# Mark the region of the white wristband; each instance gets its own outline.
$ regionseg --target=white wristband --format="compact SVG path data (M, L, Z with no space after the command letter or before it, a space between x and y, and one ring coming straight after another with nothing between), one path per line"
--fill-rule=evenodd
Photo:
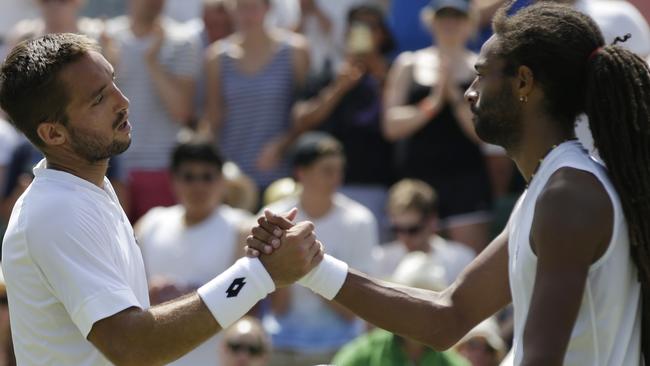
M275 290L274 282L258 258L243 257L228 269L198 289L198 294L223 329L227 328L244 315L259 301Z
M337 294L342 287L348 274L348 266L346 263L326 254L319 265L298 281L299 284L308 288L327 299L332 300Z

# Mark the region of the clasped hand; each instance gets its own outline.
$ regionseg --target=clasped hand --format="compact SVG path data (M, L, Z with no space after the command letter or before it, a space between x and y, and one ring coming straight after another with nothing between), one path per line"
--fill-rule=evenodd
M288 214L278 215L267 210L264 211L264 215L258 218L257 223L247 238L246 255L252 257L258 257L274 281L277 288L292 284L307 274L322 261L324 254L323 244L315 237L313 223L306 221L294 224L293 221L298 211L294 208Z

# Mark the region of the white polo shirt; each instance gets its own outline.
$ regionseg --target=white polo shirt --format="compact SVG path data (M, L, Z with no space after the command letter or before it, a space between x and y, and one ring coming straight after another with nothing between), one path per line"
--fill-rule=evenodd
M94 323L129 307L148 308L149 304L147 285L143 261L130 224L119 203L111 184L105 178L103 189L69 173L45 168L46 161L42 160L34 169L35 180L17 202L13 210L3 242L2 253L2 265L7 289L12 332L16 358L19 365L107 365L111 363L86 339Z

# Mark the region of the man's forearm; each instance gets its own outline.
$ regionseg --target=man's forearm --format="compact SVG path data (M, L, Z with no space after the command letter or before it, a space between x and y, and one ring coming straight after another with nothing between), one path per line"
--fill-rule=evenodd
M350 270L343 286L334 299L338 303L346 307L365 320L379 327L400 335L419 341L435 349L442 350L451 347L464 333L463 326L456 321L456 316L445 294L413 288L408 288L372 279L357 271Z
M248 312L256 303L275 289L272 278L258 259L241 258L235 264L191 294L145 310L133 307L96 322L87 338L114 363L130 365L147 365L168 363L193 349L222 328L226 328Z
M131 308L115 315L122 318L121 322L127 325L116 337L104 338L113 344L107 345L98 345L107 358L117 365L160 365L168 363L187 353L221 330L221 327L196 292L178 299L155 306L147 310ZM101 339L89 339L95 343ZM104 320L100 320L97 324L101 325Z

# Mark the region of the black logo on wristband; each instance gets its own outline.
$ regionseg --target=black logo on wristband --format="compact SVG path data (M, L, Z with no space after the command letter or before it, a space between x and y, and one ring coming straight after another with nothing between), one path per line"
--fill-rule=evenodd
M228 298L238 296L239 293L246 283L245 281L245 277L240 277L242 278L236 278L230 285L226 292Z

